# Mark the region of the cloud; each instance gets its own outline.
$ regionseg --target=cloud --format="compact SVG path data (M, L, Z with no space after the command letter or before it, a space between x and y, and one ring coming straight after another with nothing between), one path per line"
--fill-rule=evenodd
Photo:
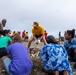
M75 28L76 24L76 13L75 15L76 11L76 7L75 9L76 5L76 0L0 0L0 20L4 18L6 18L8 20L7 24L5 28L11 29L13 32L13 30L20 31L26 30L30 33L28 34L31 34L32 25L34 21L38 21L45 29L45 31L46 29L48 33L49 31L49 34L52 34L57 36L59 31L61 31L63 34L65 30Z

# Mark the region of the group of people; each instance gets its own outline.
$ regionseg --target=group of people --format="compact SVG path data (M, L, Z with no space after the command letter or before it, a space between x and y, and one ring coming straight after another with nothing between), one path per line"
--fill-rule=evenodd
M17 31L13 31L12 35L11 36L11 37L15 37L13 36L18 33L19 35L20 33L20 35L26 43L27 41L28 43L29 36L27 31L26 33L25 29L22 33L19 31L15 32Z
M4 29L6 30L2 29L0 31L0 60L4 65L6 70L9 75L29 75L32 69L33 64L31 60L30 59L29 49L24 45L23 45L21 41L22 41L22 39L20 35L19 34L15 34L13 38L14 39L10 38L10 30Z
M54 37L50 35L45 39L44 35L44 31L45 32L43 27L39 25L39 23L38 22L34 22L33 24L33 28L32 31L33 37L29 40L28 45L28 49L31 45L31 42L34 40L39 40L37 39L42 40L43 40L44 44L43 48L42 48L40 53L40 57L43 62L44 71L47 73L49 74L47 75L73 75L72 69L69 62L69 58L71 58L69 54L68 55L68 50L67 50L66 46L70 46L70 45L67 45L67 43L70 44L71 40L74 38L74 39L72 43L73 43L71 46L73 49L73 50L71 50L72 51L73 51L73 54L71 55L75 55L74 49L75 50L75 47L76 43L75 45L76 41L75 43L76 37L75 39L74 37L75 33L74 30L67 30L65 36L64 36L67 41L64 43L64 46L61 45L57 43L57 42ZM70 51L69 49L69 53Z
M69 58L71 59L73 55L73 59L76 60L75 58L76 56L75 57L76 53L76 38L74 38L75 30L68 30L64 33L66 34L64 35L66 40L67 40L64 44L64 46L61 45L57 43L56 39L51 35L48 35L45 39L44 32L45 34L45 30L38 22L34 22L33 25L32 34L34 35L29 39L28 44L27 48L26 46L22 44L21 40L21 36L18 34L16 34L13 38L12 40L10 37L10 30L5 30L1 29L0 32L0 61L2 61L8 74L11 75L29 75L31 72L33 65L33 64L30 57L29 50L29 49L31 45L32 41L38 40L42 40L44 44L44 45L41 50L40 53L40 58L43 62L43 66L44 70L43 71L47 73L49 75L73 75L72 69L69 62ZM6 25L0 24L4 26L1 27L3 27Z

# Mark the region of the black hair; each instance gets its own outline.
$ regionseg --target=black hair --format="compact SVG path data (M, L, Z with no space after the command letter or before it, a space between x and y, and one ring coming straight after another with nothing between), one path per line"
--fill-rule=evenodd
M67 30L68 35L71 35L73 39L75 35L75 29L71 29L73 30Z
M4 30L0 30L0 35L2 35L3 31Z
M49 35L46 40L48 44L51 43L57 44L57 42L55 38L51 35Z
M3 36L6 36L6 34L10 33L10 30L3 30L2 33Z

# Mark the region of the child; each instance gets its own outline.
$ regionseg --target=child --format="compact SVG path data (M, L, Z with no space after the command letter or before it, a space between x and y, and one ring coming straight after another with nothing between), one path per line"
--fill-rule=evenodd
M19 36L18 34L14 36L13 41L14 39L13 44L9 45L11 46L8 46L6 50L7 50L7 53L11 55L12 59L11 59L5 56L1 58L3 59L1 59L4 64L7 71L9 75L29 75L31 71L33 65L29 57L29 51L27 47L22 44L21 43L21 39L20 34Z
M8 48L6 47L12 43L12 39L10 37L10 30L3 30L1 33L2 37L0 37L0 57L1 57L7 54L6 50L4 49Z

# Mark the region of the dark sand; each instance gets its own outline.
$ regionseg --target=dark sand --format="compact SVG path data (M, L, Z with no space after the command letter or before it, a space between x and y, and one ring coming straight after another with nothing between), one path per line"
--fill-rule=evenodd
M42 72L42 69L43 67L42 67L42 63L41 60L40 60L38 52L40 52L41 49L43 47L44 44L42 42L38 45L33 42L30 48L32 50L34 51L34 53L35 54L34 57L32 58L33 64L34 64L32 71L30 75L47 75L46 73ZM0 73L0 75L8 75L7 73ZM28 42L23 42L23 44L27 46ZM0 64L0 72L2 70L2 65ZM74 75L76 75L75 71L74 71ZM63 45L63 42L60 43ZM0 63L1 63L1 62Z

